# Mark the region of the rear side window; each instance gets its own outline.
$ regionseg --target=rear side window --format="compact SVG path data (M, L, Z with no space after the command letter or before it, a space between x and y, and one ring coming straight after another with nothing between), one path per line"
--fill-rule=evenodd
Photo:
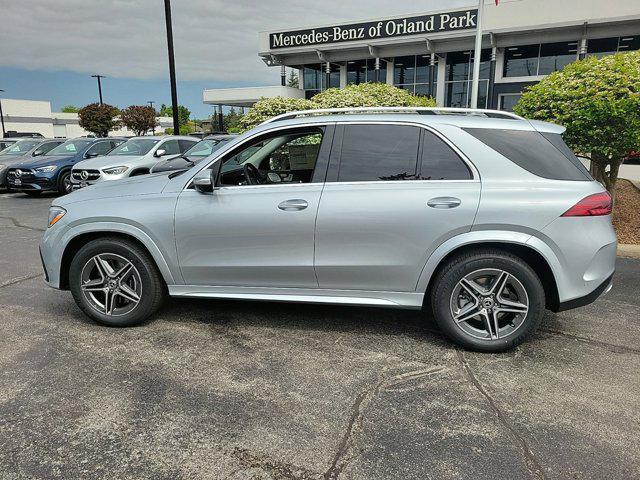
M180 153L184 153L192 147L198 142L196 141L182 140L177 141L179 142Z
M532 131L498 129L466 128L464 130L517 165L533 174L544 178L558 180L591 180L590 175L580 168L544 136L540 132Z
M593 179L588 170L583 164L576 156L573 152L566 144L560 134L556 134L544 132L540 133L556 148L579 169L589 179Z
M346 125L344 131L338 176L337 180L341 182L360 181L380 181L415 180L417 176L417 164L420 130L416 127L397 125Z
M472 178L471 172L467 166L457 154L441 139L436 135L424 129L423 134L420 173L419 178L423 180L467 180Z

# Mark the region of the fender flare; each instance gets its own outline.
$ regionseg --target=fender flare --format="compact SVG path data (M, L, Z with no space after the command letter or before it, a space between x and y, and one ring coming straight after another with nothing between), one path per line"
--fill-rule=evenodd
M61 252L65 252L72 240L83 234L108 233L122 234L133 237L141 243L147 250L156 264L167 285L171 285L176 283L175 278L179 276L179 272L173 272L166 260L164 255L153 239L144 231L135 225L124 223L108 221L100 221L75 225L70 227L64 234L60 241L64 246Z
M480 230L467 232L448 239L435 249L426 262L422 270L416 285L416 291L425 292L434 273L445 257L452 252L461 247L473 244L494 243L514 244L530 248L538 253L545 259L551 270L558 288L558 295L563 298L562 292L565 288L562 272L562 262L554 249L541 239L529 233L514 231L492 230Z

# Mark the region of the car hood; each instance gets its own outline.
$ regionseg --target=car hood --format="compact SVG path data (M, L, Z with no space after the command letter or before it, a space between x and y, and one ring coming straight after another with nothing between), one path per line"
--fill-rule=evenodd
M0 156L0 164L5 165L13 165L19 163L24 163L25 161L29 161L33 157L28 156L18 155L3 155L5 156Z
M100 156L84 160L75 164L72 170L87 169L100 169L124 165L128 166L143 157L139 155L115 155L113 156Z
M82 188L55 200L54 204L60 206L90 200L114 198L129 196L160 194L169 180L169 172L163 173L152 174L141 176L128 177L123 179L99 183Z
M64 162L69 160L73 158L73 155L69 156L65 155L59 156L58 154L53 156L42 156L34 158L12 165L13 167L28 168L36 168L48 165L56 165L60 162Z

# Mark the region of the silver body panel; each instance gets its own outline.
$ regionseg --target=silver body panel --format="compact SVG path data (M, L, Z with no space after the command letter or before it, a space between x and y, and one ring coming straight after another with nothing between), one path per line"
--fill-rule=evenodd
M610 217L561 217L562 213L585 196L605 190L597 181L550 181L527 172L462 130L461 127L532 129L557 133L563 128L539 122L454 115L379 114L374 122L411 123L436 132L453 145L473 170L473 180L456 181L338 182L228 187L217 188L208 195L189 188L193 178L227 152L263 132L303 125L373 122L371 115L351 115L284 120L263 125L233 140L184 174L169 179L167 173L103 183L57 199L53 203L67 209L67 214L44 234L41 250L50 285L59 289L61 261L65 248L74 237L87 232L110 231L130 235L145 245L158 265L172 296L230 298L356 304L420 308L429 282L441 261L451 252L467 244L507 243L530 247L544 258L555 277L560 303L588 295L611 276L614 269L616 242ZM461 200L456 208L429 208L427 201L441 197ZM304 200L308 206L300 210L283 210L277 207L283 202Z

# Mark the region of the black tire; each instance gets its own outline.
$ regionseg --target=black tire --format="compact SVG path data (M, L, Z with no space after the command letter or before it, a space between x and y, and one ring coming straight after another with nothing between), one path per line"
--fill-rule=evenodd
M498 352L508 350L522 343L538 326L543 316L545 308L545 298L544 289L539 278L530 266L517 256L499 250L483 249L465 253L451 259L439 269L434 281L430 299L435 321L446 336L459 345L472 350L487 352ZM483 315L473 318L468 322L455 323L453 311L454 293L459 283L466 276L493 269L500 270L510 275L510 281L515 283L514 278L525 291L528 308L526 315L500 313L506 332L503 337L493 338L478 338L475 334L474 325L481 329ZM498 325L497 329L498 333L502 327ZM482 302L479 308L484 308Z
M37 190L27 190L22 192L28 196L31 197L38 197L40 196L42 192Z
M72 260L69 272L69 279L70 287L74 300L84 313L97 322L104 325L116 327L123 327L139 325L152 317L160 307L165 297L165 284L153 260L148 253L136 244L128 240L116 237L106 237L91 241L82 247L76 254ZM139 277L140 285L140 299L137 305L128 313L116 316L107 314L99 310L87 297L81 286L83 269L97 254L104 255L112 255L124 258L134 266Z
M71 170L60 173L57 184L57 190L60 195L65 195L71 193L72 189L71 176Z

